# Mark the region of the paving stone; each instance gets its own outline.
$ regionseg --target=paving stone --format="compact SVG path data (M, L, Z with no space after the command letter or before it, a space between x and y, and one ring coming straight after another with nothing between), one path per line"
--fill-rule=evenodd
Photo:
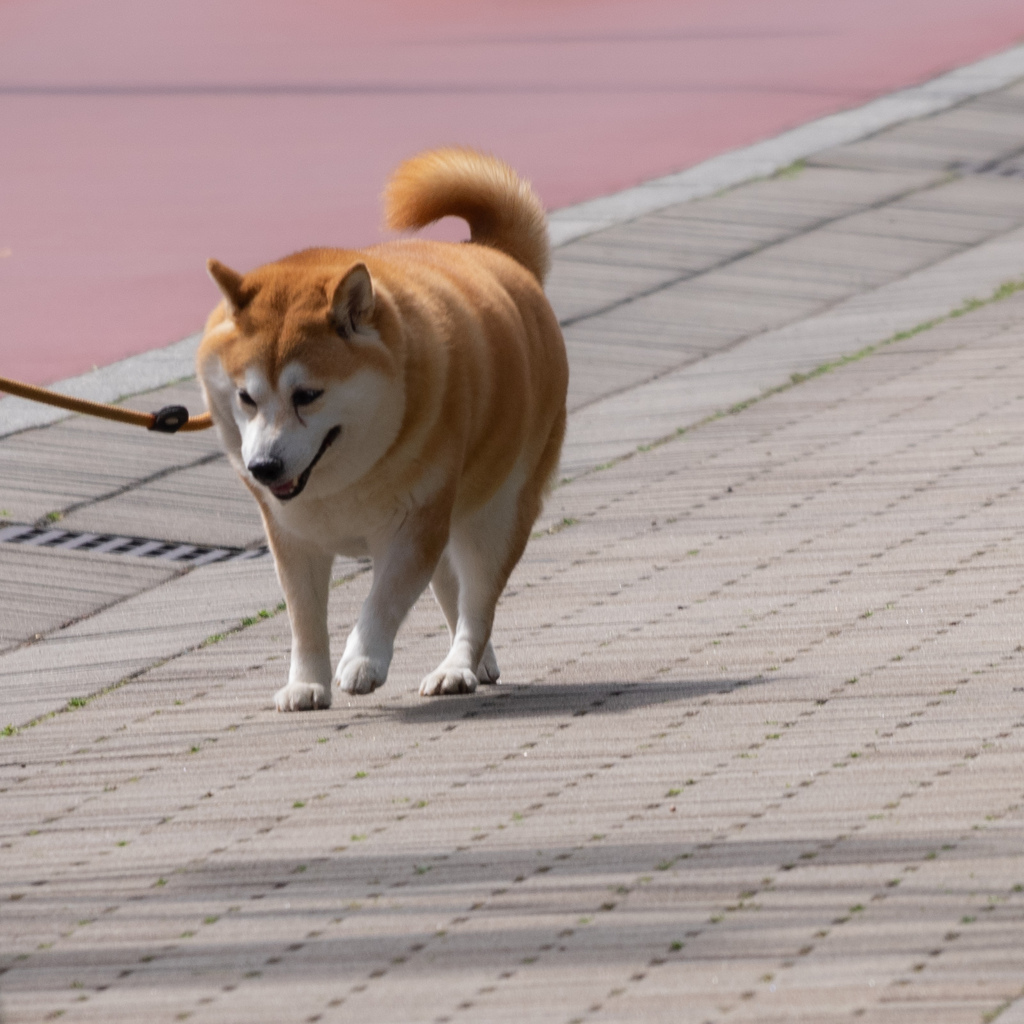
M178 571L173 566L139 562L125 566L123 559L114 556L92 555L79 552L43 549L36 550L9 545L0 545L0 649L67 626L82 615L94 614L98 608L119 602L166 581Z

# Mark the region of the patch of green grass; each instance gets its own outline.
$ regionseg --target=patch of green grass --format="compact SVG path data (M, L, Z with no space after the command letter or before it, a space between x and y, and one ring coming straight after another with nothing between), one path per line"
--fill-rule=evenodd
M579 520L571 517L564 517L559 521L551 525L545 530L533 531L532 538L548 535L553 535L573 526L578 524Z
M242 618L238 625L223 632L210 635L197 646L201 649L220 642L226 638L252 626L263 620L271 619L286 608L285 601L280 601L273 610L261 609L255 615ZM338 582L346 582L360 573L356 573Z
M262 608L255 616L243 618L241 621L243 627L248 627L254 625L261 620L264 620L273 618L275 613Z
M798 177L806 168L806 163L804 159L798 159L792 163L778 170L770 177L774 179L788 179Z

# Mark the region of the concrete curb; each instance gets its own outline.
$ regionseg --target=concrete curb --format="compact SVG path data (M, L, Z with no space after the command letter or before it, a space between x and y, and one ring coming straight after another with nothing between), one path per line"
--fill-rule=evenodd
M1020 45L940 76L928 82L880 98L855 109L828 116L750 146L717 156L684 171L652 180L623 191L552 212L549 217L550 241L556 246L678 203L694 200L758 177L768 176L798 160L834 146L852 142L899 123L938 112L976 96L996 90L1024 76L1024 45ZM194 360L200 337L198 332L172 345L140 354L53 385L56 390L95 401L114 402L194 375ZM70 417L68 412L12 397L0 398L0 438Z
M1004 87L1024 75L1024 44L938 77L926 83L885 96L854 109L821 118L767 140L713 158L681 172L649 181L639 186L550 213L550 239L555 246L678 203L700 198L758 177L766 177L797 161L832 147L856 141L895 124L942 111L972 97Z
M139 354L75 377L56 382L52 387L57 391L88 400L107 403L116 402L127 396L163 387L175 381L195 376L195 357L202 333L197 332L182 340L165 347ZM15 397L4 397L0 402L0 437L63 420L73 415L66 411Z

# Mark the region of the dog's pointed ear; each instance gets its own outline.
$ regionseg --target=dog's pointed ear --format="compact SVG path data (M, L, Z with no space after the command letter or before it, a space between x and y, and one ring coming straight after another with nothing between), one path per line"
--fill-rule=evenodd
M332 325L340 336L349 340L369 323L375 308L375 299L372 281L367 268L363 263L356 263L329 291L330 310L329 317Z
M211 258L207 262L207 269L210 276L218 287L227 303L232 315L238 313L247 303L252 296L243 288L243 276L215 259Z

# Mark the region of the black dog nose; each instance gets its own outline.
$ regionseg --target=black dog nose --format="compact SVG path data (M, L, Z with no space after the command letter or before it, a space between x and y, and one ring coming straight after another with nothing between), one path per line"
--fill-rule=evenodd
M283 461L275 457L255 459L246 466L254 478L264 485L268 485L279 479L284 469Z

